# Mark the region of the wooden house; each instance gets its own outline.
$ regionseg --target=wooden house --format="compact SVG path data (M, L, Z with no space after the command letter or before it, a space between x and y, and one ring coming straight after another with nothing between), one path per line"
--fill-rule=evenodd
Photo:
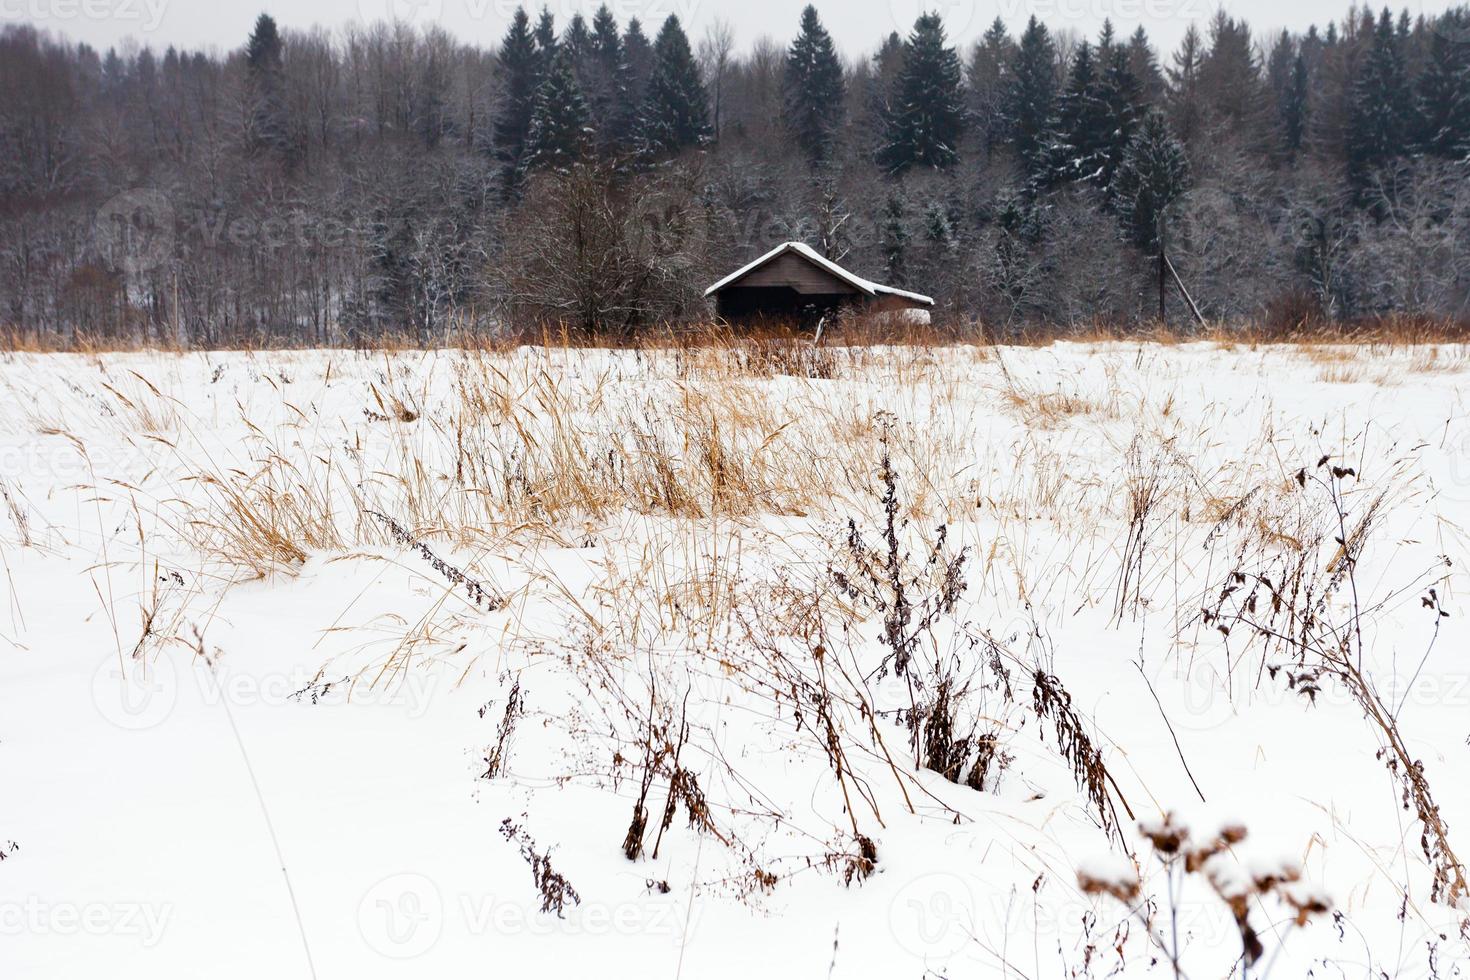
M926 323L933 298L866 280L836 265L802 242L788 242L768 252L710 287L704 295L714 300L717 316L731 323L766 321L794 322L809 325L848 309L894 314Z

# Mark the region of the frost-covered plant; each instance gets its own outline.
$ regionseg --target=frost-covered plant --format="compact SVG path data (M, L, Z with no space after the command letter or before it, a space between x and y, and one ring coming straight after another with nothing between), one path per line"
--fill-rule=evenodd
M1377 755L1400 786L1402 807L1413 812L1421 823L1420 848L1432 871L1431 899L1453 906L1470 893L1465 867L1450 844L1447 824L1431 790L1423 761L1414 756L1398 725L1399 708L1376 683L1364 639L1364 625L1414 585L1373 598L1363 595L1357 574L1361 555L1386 512L1390 489L1368 495L1365 504L1355 508L1347 487L1359 477L1354 468L1334 463L1324 454L1312 468L1301 467L1293 478L1302 499L1303 526L1291 546L1253 562L1242 556L1201 618L1227 638L1239 634L1263 644L1263 673L1274 682L1283 683L1314 705L1324 683L1335 683L1347 692L1380 737ZM1437 589L1427 584L1449 561L1420 575L1421 606L1434 620L1431 649L1444 616Z
M1230 913L1240 936L1241 952L1238 961L1241 978L1266 978L1285 943L1286 934L1282 932L1275 951L1268 958L1263 936L1252 920L1252 909L1264 909L1268 899L1289 910L1291 926L1300 926L1331 910L1330 900L1320 891L1302 880L1298 868L1280 862L1245 873L1231 851L1248 837L1246 827L1230 823L1200 839L1170 812L1161 817L1140 822L1139 831L1151 844L1166 881L1168 907L1163 921L1154 899L1146 896L1136 868L1130 863L1079 869L1077 882L1084 893L1097 896L1106 895L1124 904L1169 962L1176 978L1185 976L1181 962L1185 951L1179 928L1179 904L1188 879L1202 879Z

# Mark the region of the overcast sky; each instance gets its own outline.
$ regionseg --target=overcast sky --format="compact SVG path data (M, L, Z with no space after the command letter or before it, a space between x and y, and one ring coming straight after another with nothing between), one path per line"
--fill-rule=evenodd
M518 0L147 0L0 0L0 22L27 22L102 48L132 37L159 50L170 45L227 49L242 45L258 12L267 11L286 27L337 26L396 17L420 24L437 23L460 39L482 45L493 45L503 33ZM1349 4L1345 0L816 0L824 21L846 54L868 53L892 29L906 32L921 9L942 12L952 39L968 44L998 15L1016 32L1033 13L1051 27L1091 34L1110 16L1124 36L1142 23L1159 47L1172 49L1190 21L1205 23L1219 7L1248 21L1259 34L1341 19ZM635 16L655 27L670 13L678 14L696 38L717 18L730 23L743 50L764 34L785 42L794 33L804 0L606 0L622 23ZM601 0L548 0L560 28L576 11L590 16ZM1455 0L1406 0L1411 13L1437 13L1454 4Z

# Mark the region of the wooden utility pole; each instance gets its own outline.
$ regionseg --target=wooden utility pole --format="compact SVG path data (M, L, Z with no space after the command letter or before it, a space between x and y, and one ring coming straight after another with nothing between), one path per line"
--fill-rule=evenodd
M1188 306L1190 311L1201 327L1207 326L1204 317L1167 256L1164 219L1161 214L1157 219L1158 259L1158 287L1159 321L1162 326L1166 321L1166 296L1168 283L1171 278Z
M1167 264L1162 235L1160 231L1158 247L1158 317L1161 328L1166 324L1166 300Z

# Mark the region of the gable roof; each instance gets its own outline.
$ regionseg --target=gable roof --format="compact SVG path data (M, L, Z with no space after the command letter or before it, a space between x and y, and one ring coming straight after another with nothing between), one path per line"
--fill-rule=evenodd
M934 300L928 296L887 286L864 279L849 272L824 257L803 242L786 242L709 287L704 294L707 298L730 286L761 267L787 253L794 253L870 297L892 296L920 303L927 306L934 306Z

